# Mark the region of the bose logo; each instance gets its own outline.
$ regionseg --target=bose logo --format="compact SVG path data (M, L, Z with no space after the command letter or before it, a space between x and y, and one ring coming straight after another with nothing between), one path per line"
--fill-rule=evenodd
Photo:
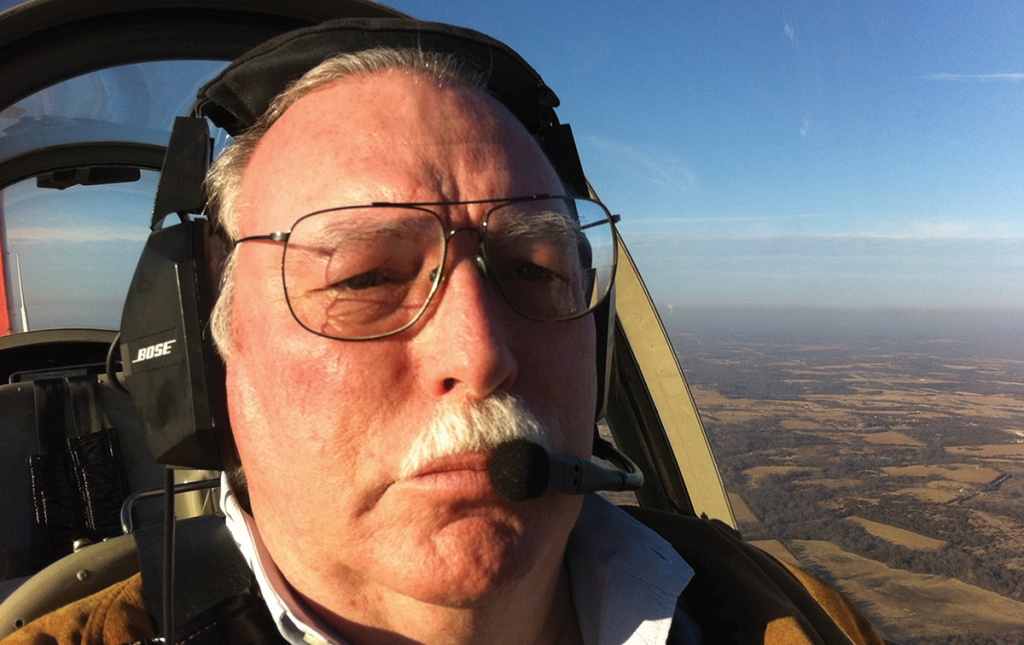
M134 364L162 356L171 355L171 345L177 341L174 339L142 348L138 350L137 357L131 362Z

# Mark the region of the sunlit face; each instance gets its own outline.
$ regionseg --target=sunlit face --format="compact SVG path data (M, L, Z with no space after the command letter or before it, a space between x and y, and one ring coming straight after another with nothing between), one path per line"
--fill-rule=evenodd
M398 596L453 606L472 606L539 571L560 567L565 542L579 510L580 498L551 494L527 503L508 503L497 496L485 476L489 450L464 452L403 475L402 466L418 435L446 404L479 400L504 391L519 397L538 420L555 450L583 456L589 454L596 386L594 371L595 333L591 317L560 323L534 323L515 314L475 268L475 236L461 235L452 240L443 290L415 326L389 338L357 342L329 340L302 329L288 310L281 285L281 244L255 242L239 246L232 324L233 353L228 365L229 406L237 445L248 478L254 515L267 548L291 584L317 607L339 616L373 612L376 603ZM287 230L303 214L325 208L381 201L422 202L473 200L564 191L547 161L521 126L495 100L475 91L445 87L418 74L396 71L343 80L298 100L263 138L242 181L241 235ZM486 205L443 208L452 228L480 224Z

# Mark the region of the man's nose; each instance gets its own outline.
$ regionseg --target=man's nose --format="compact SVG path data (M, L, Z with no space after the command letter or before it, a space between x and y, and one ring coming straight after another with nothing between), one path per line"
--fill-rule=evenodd
M465 236L466 244L459 244L450 260L442 290L416 339L417 351L426 386L433 395L440 396L456 393L473 399L482 398L494 392L509 389L515 380L518 368L510 336L510 312L493 285L488 284L486 264L479 257L471 236Z

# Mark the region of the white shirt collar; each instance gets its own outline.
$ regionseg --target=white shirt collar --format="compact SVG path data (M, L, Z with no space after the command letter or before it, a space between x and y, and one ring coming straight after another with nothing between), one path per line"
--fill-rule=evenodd
M586 645L663 645L667 639L677 598L693 576L693 571L664 539L607 501L595 495L588 495L568 542L566 559L574 601ZM238 547L253 571L272 615L281 633L290 643L348 645L330 627L316 617L292 591L262 545L254 522L241 508L224 478L221 506L226 515L227 525Z
M573 596L586 645L663 644L667 638L678 597L693 576L693 570L663 538L598 495L588 495L568 542L566 556Z

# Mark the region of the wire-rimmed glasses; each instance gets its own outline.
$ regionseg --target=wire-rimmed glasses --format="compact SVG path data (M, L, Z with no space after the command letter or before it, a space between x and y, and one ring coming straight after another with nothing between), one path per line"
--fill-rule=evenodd
M477 266L518 314L536 321L562 321L581 317L597 308L610 292L616 264L615 219L601 203L583 198L537 195L515 198L453 202L405 203L377 203L320 210L300 217L288 231L241 238L236 243L263 240L283 243L282 279L289 308L300 325L318 335L341 340L368 340L396 334L412 326L424 313L445 279L449 240L464 231L478 236ZM471 204L492 204L480 226L451 228L438 209Z

